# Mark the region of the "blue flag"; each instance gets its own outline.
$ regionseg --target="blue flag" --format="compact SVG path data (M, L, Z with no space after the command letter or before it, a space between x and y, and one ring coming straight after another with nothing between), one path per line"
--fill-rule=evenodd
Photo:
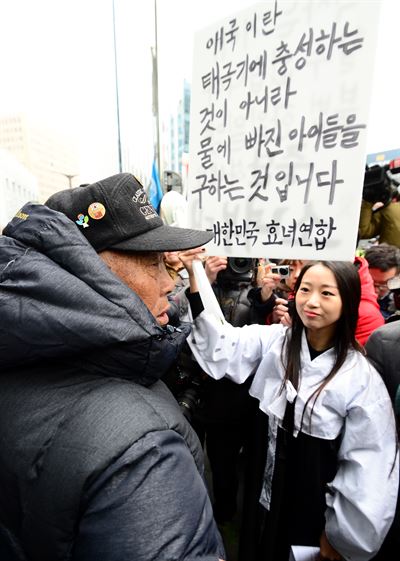
M163 196L163 191L161 187L160 180L158 174L155 159L152 166L152 172L151 181L149 189L149 198L150 202L158 213L160 208L160 204Z

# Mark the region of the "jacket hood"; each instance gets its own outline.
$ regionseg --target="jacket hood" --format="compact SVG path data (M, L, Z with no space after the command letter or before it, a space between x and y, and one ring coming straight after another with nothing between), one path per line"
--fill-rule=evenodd
M356 338L361 345L364 345L373 331L384 323L384 320L379 308L372 278L369 272L368 263L366 259L362 257L355 257L354 263L357 265L361 286L361 299L358 312L359 312L356 333Z
M27 203L6 227L0 239L0 369L20 368L26 365L42 365L47 364L77 367L92 373L133 379L144 385L149 385L162 376L175 359L189 329L161 328L140 298L112 273L72 222L66 216L43 205Z
M368 301L373 302L375 306L379 309L379 307L377 303L377 299L374 287L373 280L369 271L368 261L363 257L356 256L354 260L358 267L358 271L360 279L361 285L361 297L363 301Z

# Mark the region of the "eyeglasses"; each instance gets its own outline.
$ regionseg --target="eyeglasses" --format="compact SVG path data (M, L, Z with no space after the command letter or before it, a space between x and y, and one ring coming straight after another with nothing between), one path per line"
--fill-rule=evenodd
M380 290L390 290L388 285L388 281L387 281L383 283L375 283L374 281L374 285L375 289Z
M393 290L399 288L400 288L400 275L393 277L384 282L380 283L374 282L374 287L378 290Z

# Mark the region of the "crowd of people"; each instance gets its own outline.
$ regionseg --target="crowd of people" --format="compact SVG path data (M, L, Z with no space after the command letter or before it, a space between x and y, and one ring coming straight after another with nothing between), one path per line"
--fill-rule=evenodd
M396 561L400 551L399 458L397 424L400 420L400 322L400 247L381 236L351 262L321 260L228 258L206 253L212 233L166 224L150 205L143 187L132 174L122 173L89 185L58 192L43 205L27 203L15 216L0 235L0 341L0 559L26 561L171 561L175 560L230 561L227 529L234 529L237 546L234 555L241 561L288 561L292 545L317 547L320 560ZM192 264L199 258L226 320L221 321L204 309ZM204 477L204 451L209 462L211 478Z

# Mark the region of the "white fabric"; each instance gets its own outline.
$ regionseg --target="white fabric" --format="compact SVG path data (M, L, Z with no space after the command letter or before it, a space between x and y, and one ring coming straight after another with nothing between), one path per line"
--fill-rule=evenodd
M165 193L161 201L160 208L160 216L165 224L176 227L188 227L188 205L187 201L183 195L175 191L170 191Z
M377 553L394 517L398 486L398 460L395 424L390 398L380 376L361 353L351 351L342 367L321 393L315 404L311 422L307 413L304 417L301 431L313 436L331 440L343 434L338 458L340 466L330 486L333 495L327 494L326 531L329 541L349 561L366 561ZM227 323L223 324L203 311L196 319L188 342L200 366L213 378L220 379L225 375L237 383L242 383L255 372L250 394L259 399L261 410L281 424L286 408L286 387L280 393L284 372L281 357L286 328L280 325L262 326L256 324L237 329ZM301 356L301 369L297 399L295 405L295 436L299 431L305 402L329 372L334 362L334 354L331 349L311 360L306 339L303 333Z

